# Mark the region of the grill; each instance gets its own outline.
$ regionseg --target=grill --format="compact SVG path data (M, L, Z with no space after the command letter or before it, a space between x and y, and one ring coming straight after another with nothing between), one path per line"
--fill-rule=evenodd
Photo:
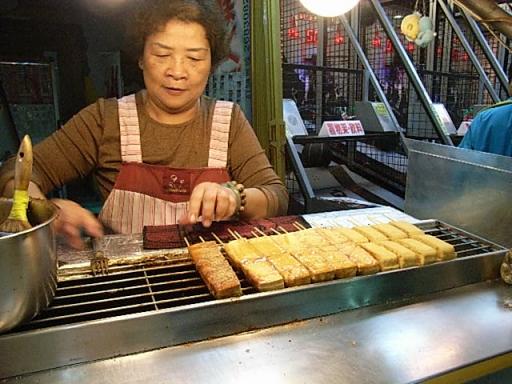
M58 286L57 293L50 307L29 323L16 330L23 331L85 321L170 308L214 300L189 258L184 255L180 259L152 261L109 267L109 275L104 276L87 277L61 281ZM240 273L238 276L242 283L243 295L256 292L248 283Z
M159 260L111 267L109 276L86 277L59 282L56 296L51 306L31 322L17 329L18 332L110 317L164 309L215 300L206 287L191 261L186 255L172 260ZM500 249L495 246L473 238L437 223L437 225L424 231L454 245L459 258L494 252ZM256 293L255 289L238 273L244 295Z
M504 248L438 221L427 221L420 225L426 232L454 245L458 256L455 260L424 266L314 284L261 293L256 292L240 275L244 295L239 298L216 300L212 297L186 254L126 265L110 266L111 275L94 277L85 275L69 276L59 282L57 294L51 306L28 324L0 336L0 378L7 377L84 362L145 351L287 323L365 306L411 299L423 295L499 277L499 268L506 252ZM59 345L57 354L47 352ZM23 358L38 355L37 359Z

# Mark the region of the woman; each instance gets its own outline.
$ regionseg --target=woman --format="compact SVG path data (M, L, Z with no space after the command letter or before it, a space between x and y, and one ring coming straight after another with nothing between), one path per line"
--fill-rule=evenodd
M223 17L215 1L168 0L155 2L140 12L132 31L136 36L132 40L139 48L139 66L142 71L146 90L118 99L101 99L78 113L61 129L34 147L34 170L29 192L32 197L41 197L56 187L93 172L105 203L98 220L89 212L72 201L55 199L61 211L55 226L74 248L83 246L80 236L81 229L91 236L102 236L104 226L120 233L140 233L144 225L202 222L207 228L215 220L224 220L239 214L246 218L258 218L286 213L288 197L284 186L272 169L252 129L238 106L225 102L217 102L203 95L209 75L228 53ZM7 195L12 193L12 160L1 170L0 187ZM225 183L235 179L239 186Z

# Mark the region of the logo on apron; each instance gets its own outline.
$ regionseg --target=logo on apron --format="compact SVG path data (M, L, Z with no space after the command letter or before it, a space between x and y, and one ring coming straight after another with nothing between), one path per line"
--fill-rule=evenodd
M173 171L172 173L164 175L163 180L163 185L165 193L174 194L188 194L191 192L190 179L190 173L186 172Z

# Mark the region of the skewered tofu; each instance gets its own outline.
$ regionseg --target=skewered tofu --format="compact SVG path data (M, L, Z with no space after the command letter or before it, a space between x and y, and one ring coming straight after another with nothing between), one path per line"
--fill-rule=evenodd
M249 245L246 238L230 241L230 242L224 245L224 249L233 264L242 271L252 285L259 291L267 291L277 289L284 288L284 281L280 274L268 260L263 256L253 247Z
M340 251L336 245L328 245L326 246L322 246L320 250L323 256L332 267L334 268L335 278L342 278L355 276L357 272L357 265L351 260L345 254Z
M399 256L398 257L400 268L405 268L414 266L418 266L420 263L419 256L414 252L408 248L394 241L385 241L378 244Z
M316 282L330 280L334 279L335 273L334 267L329 264L322 254L318 251L318 247L310 246L310 245L299 242L289 234L272 236L270 237L276 242L278 246L291 254L295 258L309 271L312 282Z
M259 254L253 249L246 246L246 239L236 239L224 244L224 249L228 257L231 262L236 268L241 269L242 264L250 260L255 260L261 258L261 255Z
M188 247L189 253L194 264L200 275L207 286L211 294L218 299L236 296L241 296L242 292L240 282L232 268L220 251L215 242L207 242L192 245Z
M262 292L284 288L284 280L280 274L268 260L264 258L246 262L242 264L242 271L249 281L258 291Z
M425 244L418 240L409 238L407 239L401 239L397 241L404 246L410 249L419 255L420 265L424 265L432 263L436 261L437 257L437 250Z
M367 238L371 242L376 242L388 240L387 236L375 229L369 226L359 226L352 228Z
M328 243L332 244L336 244L343 243L350 241L347 237L338 232L333 228L314 228L319 235L326 239Z
M283 278L285 286L289 287L298 285L309 284L311 281L310 273L300 262L291 255L278 247L270 237L264 236L266 237L259 237L248 240L249 244L255 247L260 254L266 256L268 260L281 275Z
M380 267L379 265L373 256L360 246L352 242L339 245L339 249L351 260L356 264L358 274L363 275L373 274L379 271Z
M439 261L448 260L454 259L456 256L454 246L442 240L430 235L421 235L414 237L416 239L427 245L432 247L437 250L437 258Z
M385 271L399 268L399 263L398 256L384 247L379 245L375 243L364 243L360 246L371 254L377 261L380 267L380 271Z
M414 225L405 221L392 221L388 224L390 224L396 227L406 233L409 237L413 237L419 235L424 234L424 233L421 229Z
M302 243L306 243L311 246L319 246L327 244L326 239L319 234L316 230L312 228L307 229L294 232L288 233L289 238Z
M338 234L357 244L364 243L369 241L369 239L365 236L351 228L339 227L332 227L331 230L333 234Z
M391 240L406 238L408 237L407 233L394 226L390 224L377 224L370 226L373 228L384 234L385 236Z

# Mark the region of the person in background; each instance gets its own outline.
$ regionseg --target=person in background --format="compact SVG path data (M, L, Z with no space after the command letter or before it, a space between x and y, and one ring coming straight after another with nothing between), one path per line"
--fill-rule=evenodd
M459 145L460 148L470 149L507 156L512 156L512 97L507 100L499 103L478 113L472 122L468 131ZM509 94L512 94L512 78L509 73ZM512 72L512 65L509 71Z
M145 225L176 224L191 224L201 221L206 228L214 221L240 216L244 218L260 218L286 214L288 197L285 187L273 170L252 128L238 105L224 101L217 101L203 95L209 76L229 53L228 38L222 14L215 0L158 0L143 3L130 27L130 41L134 46L146 89L119 99L101 99L82 110L55 133L34 147L34 164L29 193L32 197L44 198L46 193L75 179L93 174L105 203L98 218L73 201L58 199L52 201L61 209L56 224L57 232L66 237L70 245L76 248L82 248L81 231L93 237L103 236L104 228L117 233L140 233ZM13 194L13 158L0 169L0 189L6 197Z

